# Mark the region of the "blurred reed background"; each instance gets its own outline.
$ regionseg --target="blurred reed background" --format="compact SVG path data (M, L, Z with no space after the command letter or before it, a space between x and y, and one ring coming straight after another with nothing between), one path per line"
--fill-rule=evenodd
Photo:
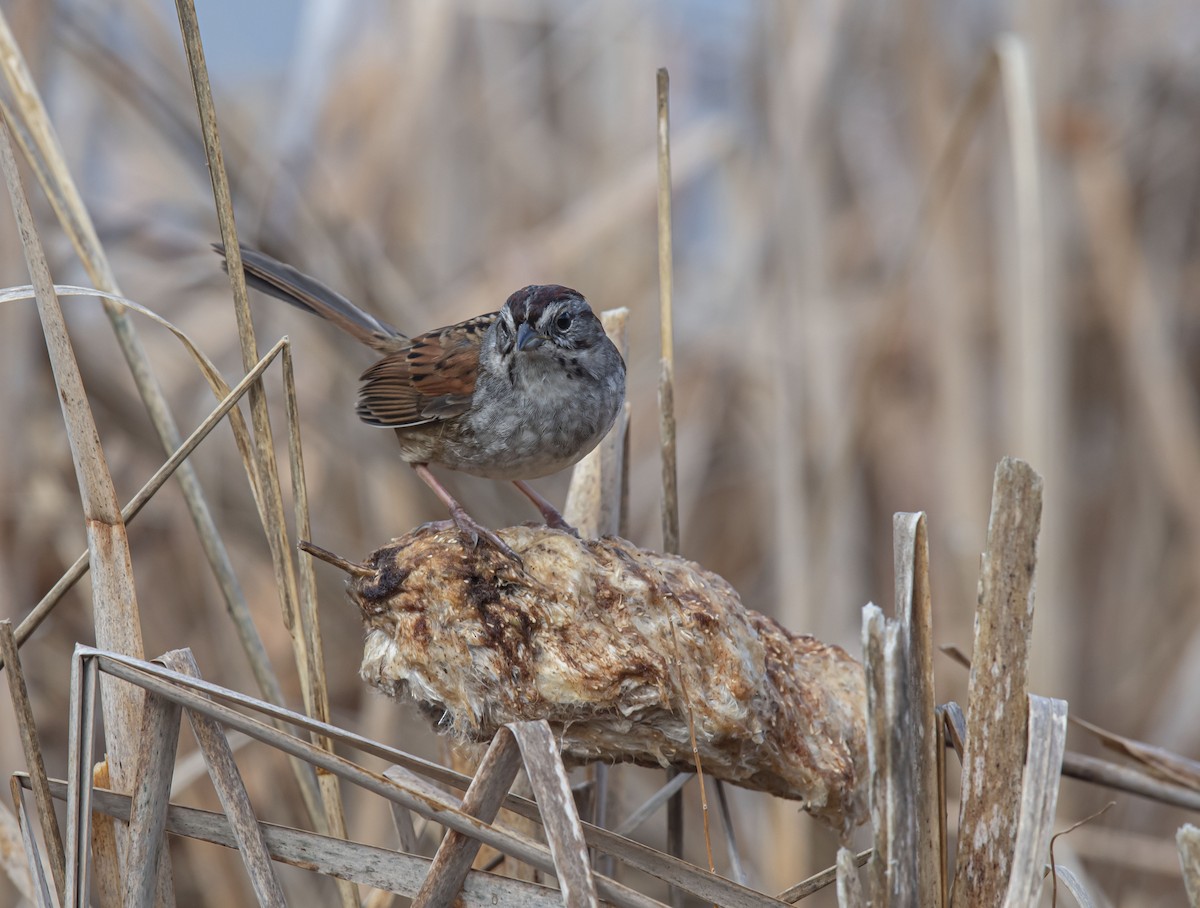
M654 71L665 64L672 74L678 409L683 553L731 580L749 606L858 653L861 605L892 602L891 514L928 511L937 639L968 647L994 462L1005 453L1026 458L1046 477L1033 686L1107 728L1200 758L1200 11L1189 2L677 2L509 0L255 4L199 3L243 240L303 268L406 331L425 329L496 308L513 288L547 280L580 288L598 308L631 307L632 490L629 537L659 546ZM169 3L5 0L4 8L32 65L125 293L185 327L232 379L241 373L228 285L208 244L218 236L192 95ZM356 378L370 356L327 326L261 296L253 301L262 349L283 333L294 337L315 542L354 558L443 510L397 457L393 436L361 426L353 412ZM0 307L0 616L22 617L85 546L74 474L33 305ZM168 487L130 528L148 655L190 644L207 679L245 691L255 689L176 487ZM1184 905L1172 835L1186 816L1121 795L1116 809L1057 843L1058 857L1076 853L1115 905ZM98 304L76 299L66 308L119 497L126 499L163 458ZM277 668L291 666L266 547L227 428L193 457ZM357 678L361 631L334 572L322 569L322 615L334 722L433 756L441 746L416 712L371 694ZM775 892L832 862L833 839L789 803L734 792L752 886ZM87 587L80 587L22 651L52 776L64 776L68 660L74 640L90 641ZM1016 179L1002 80L991 80L964 121L968 97L1004 32L1020 35L1032 61L1032 96L1036 180ZM191 843L173 846L180 905L243 905L250 898L235 854ZM148 325L141 332L185 432L209 411L210 394L172 338ZM298 798L281 756L265 751L241 764L262 819L298 822ZM481 521L503 526L536 516L512 488L451 475L445 481ZM370 842L390 835L383 803L352 792L346 804L351 836ZM1105 804L1110 793L1067 781L1059 808L1064 824ZM28 282L10 217L0 218L3 285ZM620 769L614 812L622 816L662 774ZM83 281L67 242L45 229L57 282ZM964 701L966 672L941 659L938 698ZM956 123L965 124L962 166L939 169ZM0 770L23 765L15 735L0 732ZM193 804L216 804L203 782L178 795ZM689 857L703 864L703 841L690 823ZM307 875L284 874L303 905ZM538 485L561 502L565 476ZM283 676L291 704L299 703L295 674ZM642 833L661 846L661 821ZM16 897L0 878L0 904ZM1072 748L1096 749L1073 731Z

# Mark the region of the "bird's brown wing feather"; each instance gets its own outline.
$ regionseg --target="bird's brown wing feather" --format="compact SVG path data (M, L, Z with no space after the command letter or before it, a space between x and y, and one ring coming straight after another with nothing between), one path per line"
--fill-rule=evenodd
M357 411L363 422L380 427L405 428L441 421L461 414L469 408L478 373L480 349L484 335L499 313L488 313L456 325L443 328L412 338L407 346L381 359L363 373Z

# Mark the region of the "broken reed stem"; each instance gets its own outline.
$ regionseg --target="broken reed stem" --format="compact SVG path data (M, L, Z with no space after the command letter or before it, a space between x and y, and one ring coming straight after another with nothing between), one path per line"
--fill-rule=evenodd
M659 396L663 494L662 513L663 548L667 553L678 554L680 550L679 515L677 483L676 428L674 409L673 274L669 116L669 73L664 66L657 71L658 254L660 294L660 346L661 351ZM709 825L708 806L696 740L693 714L688 707L689 732L699 784L705 842L710 871L715 871ZM682 794L673 797L668 812L668 830L669 850L678 856L682 854ZM691 702L681 669L680 682L686 701ZM671 621L672 640L678 653L674 616Z
M29 769L31 786L50 861L52 875L60 904L66 904L66 863L63 842L51 795L42 751L10 620L0 620L0 651L8 667L8 685L26 762Z
M363 564L351 561L305 539L300 539L297 544L298 549L341 570L345 573L355 576L368 577L375 575L375 570Z
M779 901L793 904L834 883L837 879L838 869L836 864L798 883L776 896ZM855 868L862 868L873 856L873 849L869 848L851 856L851 860Z

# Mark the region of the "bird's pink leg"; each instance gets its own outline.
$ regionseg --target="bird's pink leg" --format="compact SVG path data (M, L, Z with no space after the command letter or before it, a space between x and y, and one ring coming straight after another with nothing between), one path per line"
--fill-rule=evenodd
M578 532L565 520L560 512L545 498L524 480L514 480L513 483L519 491L527 497L538 510L549 527L564 530L578 536Z
M416 473L447 507L454 522L471 540L473 545L478 543L480 537L484 538L500 552L521 566L522 560L496 533L475 521L446 489L440 483L429 470L426 463L413 463L411 465Z

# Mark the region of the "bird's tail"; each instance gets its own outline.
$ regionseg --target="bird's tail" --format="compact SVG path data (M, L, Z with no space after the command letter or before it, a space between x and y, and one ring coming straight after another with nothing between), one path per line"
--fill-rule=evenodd
M241 244L241 256L247 284L305 311L319 316L336 325L364 344L382 352L388 352L395 349L397 339L405 337L397 329L360 309L344 297L317 280L265 254ZM225 259L224 267L229 270L223 244L213 244L213 249Z

